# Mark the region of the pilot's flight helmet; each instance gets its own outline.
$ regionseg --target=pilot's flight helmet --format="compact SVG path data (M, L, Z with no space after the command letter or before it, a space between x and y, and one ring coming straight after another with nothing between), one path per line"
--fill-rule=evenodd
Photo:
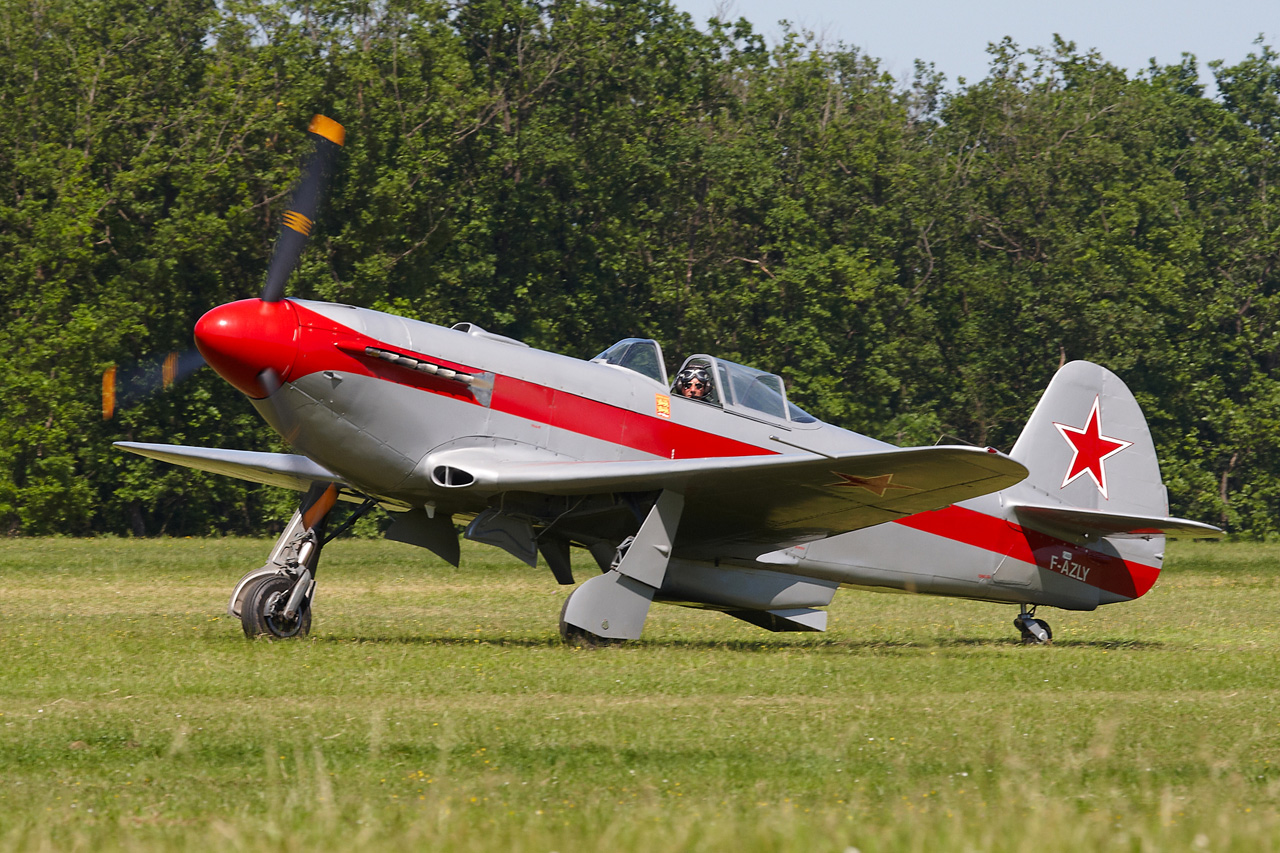
M709 371L701 367L687 367L678 373L673 388L676 395L685 396L695 399L704 399L711 391L711 377Z

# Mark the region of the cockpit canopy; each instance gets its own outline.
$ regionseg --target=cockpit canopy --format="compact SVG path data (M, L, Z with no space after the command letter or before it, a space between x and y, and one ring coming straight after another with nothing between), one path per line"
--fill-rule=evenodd
M702 402L721 406L728 411L753 417L766 416L773 419L800 424L817 424L817 419L787 401L782 377L749 367L702 354L689 357L682 366L681 373L689 370L704 371L712 377L712 387Z
M710 393L699 401L721 407L728 411L751 417L766 416L771 419L798 424L817 424L817 419L787 401L782 377L711 356L698 354L690 357L682 365L681 374L688 370L703 371L711 378ZM592 362L607 364L633 371L667 386L668 382L660 345L653 339L627 338L616 343L591 359ZM673 395L679 392L673 387Z

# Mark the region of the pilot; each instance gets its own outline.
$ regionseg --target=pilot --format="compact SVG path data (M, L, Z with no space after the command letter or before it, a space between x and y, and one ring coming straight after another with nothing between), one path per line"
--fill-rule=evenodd
M711 392L711 378L708 370L700 367L687 367L679 372L674 383L673 390L676 394L691 399L706 400Z

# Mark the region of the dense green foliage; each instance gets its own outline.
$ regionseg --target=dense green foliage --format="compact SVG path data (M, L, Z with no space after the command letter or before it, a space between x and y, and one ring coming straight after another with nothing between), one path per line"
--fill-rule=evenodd
M283 200L309 147L302 132L312 112L327 112L350 128L330 207L291 285L292 293L359 304L446 323L465 319L547 348L587 357L625 334L655 336L673 361L692 351L711 352L784 374L796 401L826 420L896 442L930 443L943 433L1007 448L1061 360L1086 357L1112 367L1135 389L1155 432L1174 511L1259 537L1280 532L1280 209L1271 187L1279 177L1280 56L1264 45L1238 66L1211 65L1221 95L1206 98L1193 60L1131 76L1067 43L1025 52L1010 42L994 47L987 78L949 89L929 65L904 84L854 48L822 46L800 33L768 47L745 22L698 25L662 0L383 0L379 3L281 0L8 0L0 5L0 345L0 529L24 533L252 531L274 497L235 483L124 457L109 447L118 438L262 448L274 441L243 400L208 371L104 424L98 412L99 378L106 365L189 346L191 325L208 306L259 292Z

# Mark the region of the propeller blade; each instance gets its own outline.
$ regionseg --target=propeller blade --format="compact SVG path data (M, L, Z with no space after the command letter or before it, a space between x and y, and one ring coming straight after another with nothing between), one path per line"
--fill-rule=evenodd
M258 378L260 383L267 393L266 401L270 404L275 422L270 425L276 429L289 444L293 444L301 430L301 426L293 410L289 408L279 393L284 386L282 379L275 369L268 367L261 372Z
M207 364L198 351L189 350L184 352L170 352L162 359L149 359L125 368L113 364L104 371L102 379L102 412L104 421L112 419L117 411L146 400L186 379L196 371Z
M308 130L315 139L316 149L293 193L270 264L266 281L261 296L262 301L275 302L283 299L286 282L294 269L310 235L333 164L345 138L345 130L342 125L318 113L312 120Z
M102 415L104 420L111 420L114 416L116 405L116 379L117 369L116 365L112 365L103 373L102 384Z
M317 500L303 512L303 525L306 530L314 529L318 523L325 518L337 502L339 494L338 486L334 483L329 483L327 487Z

